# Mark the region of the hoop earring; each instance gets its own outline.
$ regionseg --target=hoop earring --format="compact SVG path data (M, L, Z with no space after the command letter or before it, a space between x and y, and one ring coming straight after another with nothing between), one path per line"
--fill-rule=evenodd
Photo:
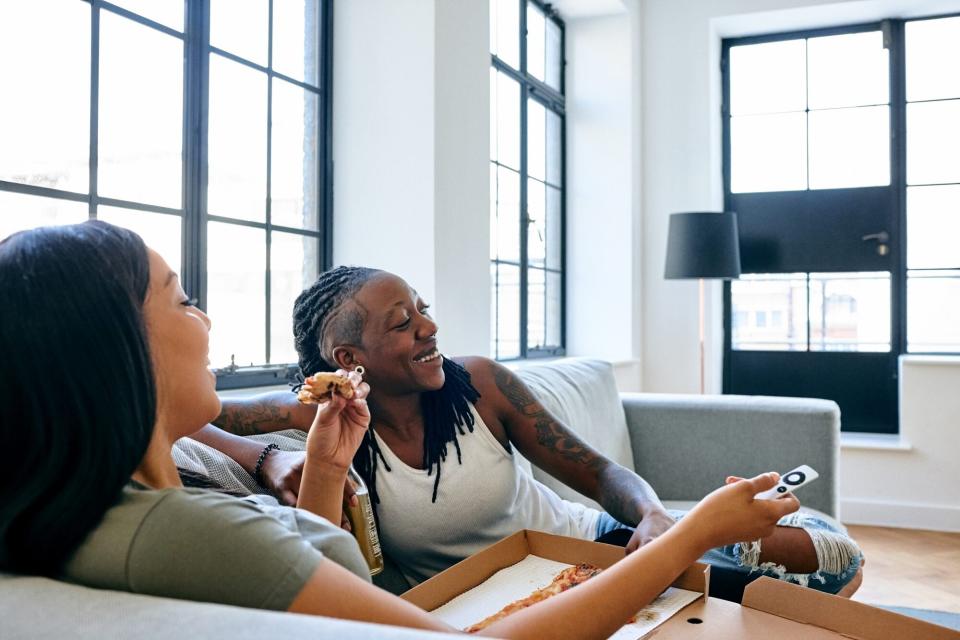
M365 369L362 365L358 365L352 370L362 377L365 373Z

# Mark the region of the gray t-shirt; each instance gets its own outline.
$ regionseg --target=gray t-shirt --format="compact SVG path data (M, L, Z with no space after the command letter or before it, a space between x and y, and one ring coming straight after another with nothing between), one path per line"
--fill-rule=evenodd
M265 504L204 490L188 489L143 490L127 487L120 502L107 511L100 525L88 536L65 567L63 579L93 587L190 600L286 611L324 556L369 581L369 570L352 536L326 520L303 510Z

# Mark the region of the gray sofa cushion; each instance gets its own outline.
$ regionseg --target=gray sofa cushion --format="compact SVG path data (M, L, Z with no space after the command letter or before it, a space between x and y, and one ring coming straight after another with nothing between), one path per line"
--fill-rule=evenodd
M92 589L38 577L23 577L0 574L0 638L7 640L31 639L98 638L204 639L259 640L266 638L332 638L410 640L427 637L439 639L461 637L448 634L435 634L389 626L352 622L323 617L257 610Z
M516 372L546 408L585 441L614 461L633 471L634 465L630 441L623 407L617 390L612 364L599 360L572 358L543 364L523 367ZM580 502L599 509L598 504L568 487L536 467L533 471L536 478L566 499Z

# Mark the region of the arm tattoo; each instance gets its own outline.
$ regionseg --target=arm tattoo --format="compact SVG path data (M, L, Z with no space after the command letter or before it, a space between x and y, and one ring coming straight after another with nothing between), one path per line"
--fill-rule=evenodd
M533 420L539 444L556 452L568 460L584 465L594 471L600 471L608 462L597 454L574 434L556 421L542 405L532 395L523 383L509 371L496 367L493 372L496 385L500 391L517 411L525 417Z
M213 424L235 435L246 436L266 433L282 429L295 427L291 420L291 412L289 408L278 406L267 401L240 402L224 400L221 413Z

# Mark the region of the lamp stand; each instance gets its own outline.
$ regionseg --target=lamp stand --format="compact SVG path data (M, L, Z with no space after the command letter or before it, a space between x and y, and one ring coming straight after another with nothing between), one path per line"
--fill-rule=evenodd
M700 394L705 395L705 317L704 319L705 284L703 278L699 278L699 370Z

